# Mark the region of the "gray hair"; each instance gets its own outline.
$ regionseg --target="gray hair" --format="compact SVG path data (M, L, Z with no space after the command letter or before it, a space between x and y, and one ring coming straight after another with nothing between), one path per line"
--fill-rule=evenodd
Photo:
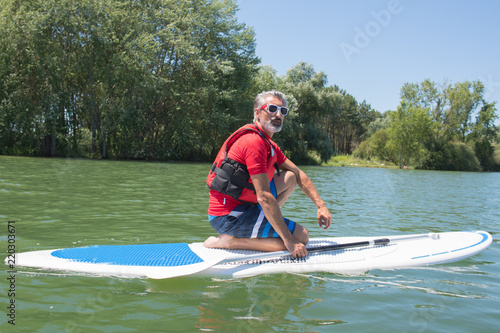
M277 90L273 90L269 91L264 91L257 95L254 101L253 110L258 109L264 105L267 104L267 97L269 96L273 96L277 98L282 102L284 107L288 107L288 103L285 94ZM253 122L255 123L256 120L255 115L255 111L254 114L254 118Z

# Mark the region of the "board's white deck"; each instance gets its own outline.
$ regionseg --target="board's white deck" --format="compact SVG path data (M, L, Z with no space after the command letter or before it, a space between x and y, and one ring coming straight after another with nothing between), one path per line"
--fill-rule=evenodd
M440 233L438 238L428 237L424 234L414 239L412 235L400 236L389 236L391 244L383 246L372 246L342 250L314 253L303 259L284 258L277 260L247 260L249 255L260 253L256 251L212 249L207 249L200 243L188 244L192 251L202 258L203 262L187 266L178 267L186 274L221 275L239 277L282 272L310 272L321 271L343 273L363 272L372 269L389 269L420 266L456 261L472 256L486 249L492 242L492 236L483 230L474 232L458 232ZM51 254L57 250L46 250L16 254L16 264L20 266L37 267L46 269L81 272L103 275L135 277L146 276L160 276L164 273L168 274L177 267L168 267L115 265L75 262L70 259L57 258ZM311 239L308 247L347 243L383 237L333 237ZM209 263L234 257L242 259L215 265Z
M337 273L358 273L373 269L390 269L414 267L458 261L476 254L487 248L492 243L492 238L489 233L482 231L476 232L460 232L440 233L438 238L429 237L411 238L413 236L388 236L389 239L402 239L392 241L389 245L383 246L367 247L325 252L312 254L305 259L295 260L280 260L251 263L243 261L216 265L198 274L214 275L219 274L240 277L262 274L285 272L306 273L318 271ZM355 242L372 239L374 237L336 237L313 239L308 246L319 246L333 244ZM250 251L234 251L242 253Z

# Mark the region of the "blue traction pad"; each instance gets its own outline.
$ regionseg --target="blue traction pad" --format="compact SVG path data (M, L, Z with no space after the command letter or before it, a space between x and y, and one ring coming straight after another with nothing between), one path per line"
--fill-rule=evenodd
M180 266L198 263L204 261L199 256L190 249L187 243L174 243L172 244L152 244L130 245L108 245L72 248L57 250L51 253L51 255L58 258L67 259L77 262L96 264L123 265L136 266L155 266L159 267L166 266Z

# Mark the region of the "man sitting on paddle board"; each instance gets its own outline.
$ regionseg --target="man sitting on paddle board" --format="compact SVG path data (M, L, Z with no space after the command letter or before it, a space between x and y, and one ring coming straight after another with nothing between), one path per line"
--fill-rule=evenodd
M289 250L294 257L303 257L307 255L306 245L309 240L308 230L301 225L283 217L280 209L298 184L301 189L316 205L319 226L328 229L331 224L331 215L309 177L291 161L285 157L281 150L271 139L273 135L281 130L284 119L288 112L286 96L281 92L275 90L259 93L254 102L254 123L245 125L234 133L226 140L218 154L207 179L207 184L210 188L209 213L210 223L218 233L218 237L210 237L203 243L208 248L243 249L265 251Z

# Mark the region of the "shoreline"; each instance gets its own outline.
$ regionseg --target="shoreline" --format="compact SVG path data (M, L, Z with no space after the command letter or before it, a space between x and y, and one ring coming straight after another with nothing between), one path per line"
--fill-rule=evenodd
M381 169L418 170L421 171L451 171L476 172L487 173L491 172L496 173L493 171L484 171L480 170L476 171L452 170L436 170L418 169L412 166L408 166L407 169L403 169L391 162L373 161L356 158L349 155L339 155L331 157L327 162L321 162L317 161L317 164L300 164L301 167L311 166L330 167L376 168ZM97 158L80 157L46 156L34 156L12 155L0 155L0 158L28 158L41 159L64 160L102 161L136 162L159 163L171 163L180 164L184 163L189 164L211 164L211 162L190 161L172 160L134 159L117 159L109 158L105 159Z

